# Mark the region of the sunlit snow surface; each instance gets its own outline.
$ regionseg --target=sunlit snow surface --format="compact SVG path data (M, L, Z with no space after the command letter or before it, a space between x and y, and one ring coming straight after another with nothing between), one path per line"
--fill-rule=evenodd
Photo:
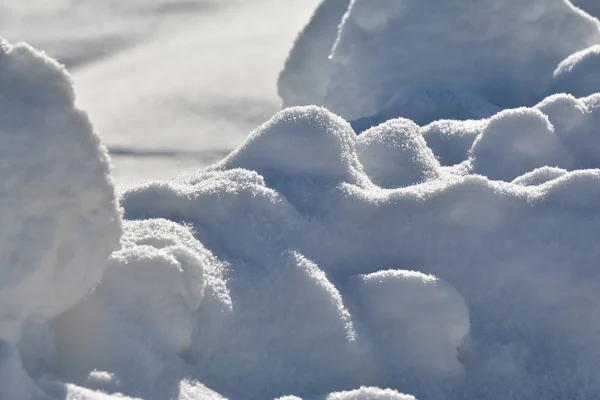
M0 400L135 399L428 400L595 399L600 391L600 275L598 271L600 224L600 102L598 65L600 22L563 0L492 0L440 2L429 0L324 0L296 41L278 83L285 104L318 103L284 109L259 126L232 153L205 169L169 180L145 182L118 189L119 210L105 150L81 105L94 117L96 102L101 130L110 125L122 146L115 156L126 158L149 137L149 146L174 146L190 132L210 132L218 126L195 124L196 111L188 115L160 96L187 95L210 82L216 91L222 84L201 73L192 80L188 74L204 63L183 50L210 38L164 25L175 45L161 54L148 43L84 70L74 64L75 93L84 97L75 101L71 79L59 64L27 46L2 44L0 52L0 274ZM249 15L252 2L203 5L207 25L231 15ZM144 3L106 3L116 25L132 6L141 30L145 29ZM246 87L232 78L222 92L229 111L238 109ZM155 120L144 121L144 108L119 108L138 96L148 100ZM256 15L256 31L275 14ZM136 32L136 23L119 26L128 38ZM218 40L236 41L234 33L222 29ZM212 6L234 10L208 18ZM92 91L80 90L78 80L96 83ZM579 1L580 6L595 14L595 2ZM286 8L266 0L262 11ZM262 76L276 82L276 74L266 71ZM186 105L205 104L197 96ZM124 93L130 82L137 94Z

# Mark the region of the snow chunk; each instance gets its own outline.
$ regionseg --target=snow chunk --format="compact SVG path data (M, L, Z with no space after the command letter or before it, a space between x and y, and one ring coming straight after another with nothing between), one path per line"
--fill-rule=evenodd
M359 158L366 172L374 183L385 188L394 188L408 186L438 177L440 166L432 152L428 147L416 124L406 119L395 119L368 130L359 136L356 145Z
M600 91L600 45L596 45L572 54L560 63L554 72L553 92L565 92L580 97L586 96Z
M374 387L362 387L355 390L332 393L326 397L326 400L416 400L413 396L404 394L390 389L382 389Z
M572 161L569 154L556 134L553 126L546 115L535 109L520 108L513 110L507 110L497 114L489 120L487 125L475 141L471 150L473 172L484 175L491 179L510 181L519 176L536 168L544 166L571 167Z
M387 270L360 276L351 284L355 292L353 297L359 308L360 319L371 333L378 361L377 365L381 370L381 375L388 376L389 382L422 398L441 398L451 385L458 383L464 374L464 369L458 358L458 351L469 332L469 311L462 296L453 288L446 283L433 276L413 271Z
M245 143L227 157L221 164L221 168L245 168L259 172L267 181L275 176L292 176L325 180L327 181L356 183L362 180L362 168L356 157L355 144L355 133L347 122L323 108L312 106L289 108L281 111L251 134ZM293 154L286 150L294 148Z
M576 9L565 0L548 0L506 1L488 0L476 2L457 0L443 2L414 0L353 0L342 20L333 21L337 14L328 15L332 25L341 21L339 32L330 56L332 65L325 68L321 79L312 79L313 83L327 89L317 90L305 83L307 88L295 84L296 92L305 92L283 100L287 104L296 104L295 100L324 106L347 119L352 120L377 115L391 99L410 86L445 87L449 85L472 93L487 102L503 108L533 104L541 99L551 84L553 71L558 63L571 54L600 42L600 23L594 18ZM308 29L304 36L318 37L319 31ZM297 70L303 66L287 64L286 69ZM299 58L291 54L290 60Z
M117 244L120 234L120 215L115 198L108 157L86 114L76 108L70 79L62 66L25 44L12 46L0 40L0 319L0 337L12 343L18 342L22 324L28 318L48 320L72 306L94 287L101 277L108 257Z

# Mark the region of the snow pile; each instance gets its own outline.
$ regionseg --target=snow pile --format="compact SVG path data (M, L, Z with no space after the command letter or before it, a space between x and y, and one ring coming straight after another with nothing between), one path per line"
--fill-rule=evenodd
M589 98L578 100L562 94L548 99L538 107L549 112L549 117L537 108L505 111L487 120L470 122L482 130L463 162L469 164L462 174L444 172L410 120L393 120L358 137L340 118L316 106L284 110L252 134L246 143L219 164L192 177L169 182L148 183L124 192L123 203L127 219L165 218L194 227L195 237L227 266L227 284L233 305L208 346L202 336L194 336L186 356L199 380L229 398L270 398L292 394L308 399L365 385L391 388L426 399L505 398L517 393L530 399L548 396L559 399L588 398L599 391L596 365L600 342L596 336L598 312L600 282L594 273L599 251L594 238L599 234L597 198L600 193L600 175L597 170L538 169L513 184L468 174L470 167L510 179L520 170L527 172L548 160L572 159L576 166L578 154L563 140L558 128L571 127L570 140L587 141L586 131L595 111L588 107L576 124L565 106L594 104ZM540 153L527 153L527 140L541 141ZM389 178L388 187L385 191L376 183ZM522 146L515 131L524 132Z
M21 330L28 321L46 321L72 306L94 287L102 276L106 259L117 244L120 233L120 217L109 172L108 158L85 113L74 107L74 97L69 77L61 66L26 45L12 46L5 42L0 42L0 274L0 338L16 344L21 336Z
M402 119L395 119L370 129L358 137L357 145L357 153L366 172L374 183L385 188L395 188L414 185L438 176L440 166L433 153L428 147L416 124L410 120Z
M481 133L486 124L487 120L468 120L464 121L456 120L438 120L427 125L421 128L421 133L425 140L428 146L434 153L441 165L448 166L459 164L463 161L468 158L468 154L475 140Z
M344 1L325 0L293 48L279 83L280 93L286 106L308 104L322 105L350 121L368 117L376 123L395 117L408 117L419 123L425 123L444 118L476 119L488 116L501 108L531 105L543 98L552 85L553 71L561 61L575 52L600 43L600 22L572 6L567 0L485 1L476 2L456 0L446 2L407 0L352 0L341 18ZM323 28L327 19L329 27L340 25L336 33ZM329 52L323 50L329 44Z

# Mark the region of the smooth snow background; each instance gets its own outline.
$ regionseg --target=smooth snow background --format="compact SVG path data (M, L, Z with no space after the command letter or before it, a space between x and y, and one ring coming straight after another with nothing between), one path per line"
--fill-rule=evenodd
M282 103L277 94L276 80L295 37L309 18L319 0L157 0L97 1L55 0L42 2L7 0L0 3L0 35L12 41L27 41L66 64L73 76L80 105L88 111L110 152L115 169L114 174L118 183L134 183L144 179L166 179L185 171L189 172L218 160L240 144L251 130L274 114Z

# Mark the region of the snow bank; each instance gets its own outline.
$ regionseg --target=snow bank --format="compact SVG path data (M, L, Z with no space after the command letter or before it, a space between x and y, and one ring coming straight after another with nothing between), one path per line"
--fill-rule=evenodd
M120 217L109 172L108 158L85 113L75 108L70 78L60 65L24 44L13 46L0 40L0 277L0 338L14 344L19 341L23 324L28 320L48 320L72 306L94 287L102 275L107 257L117 244L120 233Z
M596 305L600 286L594 271L597 257L599 174L597 170L538 169L511 184L468 173L480 171L507 179L543 165L548 160L571 160L571 169L580 162L575 142L591 140L586 130L593 125L595 100L555 95L534 108L502 112L487 120L468 122L474 131L480 131L464 161L472 166L461 175L443 173L413 122L395 119L360 136L353 135L350 126L322 108L306 107L286 109L252 133L247 142L224 161L189 178L141 185L122 194L126 218L165 218L194 227L194 236L228 267L226 284L232 299L231 312L221 322L222 332L205 345L201 336L194 336L186 357L199 380L230 398L272 398L285 395L313 398L363 385L392 388L425 399L473 398L500 399L519 393L531 399L549 396L559 399L588 398L600 389L595 364L600 342L594 334L599 317ZM526 152L528 139L544 144L537 152ZM434 173L419 183L425 165ZM390 180L387 189L381 189L381 175ZM418 175L404 175L414 166ZM574 106L586 112L571 113Z
M567 0L481 1L474 5L471 1L457 0L443 2L403 0L351 1L345 14L340 18L343 2L330 0L324 2L293 48L279 83L285 106L308 104L322 105L349 120L370 117L372 125L393 117L409 117L421 124L444 118L474 119L485 117L501 108L531 105L543 98L552 83L552 73L560 61L573 53L600 42L600 24L597 20L575 8ZM341 25L328 54L323 47L331 42L332 33L322 28L326 18L331 26ZM319 51L313 50L316 45L309 45L309 37L319 44ZM369 122L362 120L361 127Z
M157 398L179 380L169 383L169 377L182 374L183 362L179 356L189 348L196 325L195 316L206 296L208 306L212 308L222 306L219 311L226 312L228 308L228 293L223 288L223 266L194 238L189 229L169 221L159 220L125 222L121 246L111 257L102 281L90 296L62 315L52 321L58 357L54 371L69 382L106 391L120 392L135 396L151 396ZM218 320L214 320L213 330L218 331ZM108 371L103 376L96 371Z

